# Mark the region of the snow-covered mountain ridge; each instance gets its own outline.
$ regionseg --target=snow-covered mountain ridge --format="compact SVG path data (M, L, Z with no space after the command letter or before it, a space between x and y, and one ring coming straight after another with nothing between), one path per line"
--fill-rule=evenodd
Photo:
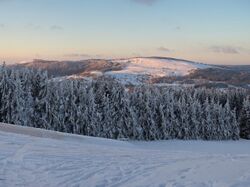
M125 64L124 68L117 71L111 71L104 73L111 76L122 82L136 84L146 81L153 79L151 78L172 77L186 76L188 75L196 70L201 69L212 68L217 66L203 64L190 61L172 58L152 57L139 57L135 58L131 58L118 60L113 60L113 62L117 62L123 64Z
M159 77L164 76L183 76L188 74L194 70L199 69L204 69L214 67L214 66L190 61L171 58L150 57L142 58L144 57L139 57L137 58L132 58L120 60L113 60L114 62L125 63L126 63L126 65L124 69L116 71L111 71L115 74L146 74L151 76L155 76Z
M247 65L243 66L222 66L205 64L187 60L167 57L136 57L134 58L112 59L93 59L77 61L62 61L34 60L31 62L26 62L15 64L9 66L16 68L24 68L40 69L48 71L49 76L54 78L54 80L77 79L84 79L88 81L100 77L110 77L114 78L120 82L125 84L134 85L143 83L158 84L180 84L201 85L209 83L216 87L232 87L236 86L247 88L250 83L250 66Z
M217 67L216 66L204 64L186 60L172 58L162 57L134 57L136 58L113 59L96 59L77 61L57 61L35 60L31 62L22 63L11 65L18 68L23 67L47 70L49 74L54 77L67 77L72 78L91 77L93 78L101 76L110 76L122 82L129 83L139 83L147 81L152 78L167 77L185 76L198 69L204 69L213 67Z

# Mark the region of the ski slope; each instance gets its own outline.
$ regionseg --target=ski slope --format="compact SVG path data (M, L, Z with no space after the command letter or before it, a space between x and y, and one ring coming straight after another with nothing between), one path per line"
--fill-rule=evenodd
M180 187L184 186L191 187L245 187L250 186L250 142L242 140L238 141L204 142L206 141L179 141L175 140L171 141L147 142L126 142L66 134L35 129L31 128L0 124L0 186L6 187L13 186L39 187L68 186L86 186L91 187L97 186L102 187L109 186L116 187L120 186L129 187L169 187L173 186Z

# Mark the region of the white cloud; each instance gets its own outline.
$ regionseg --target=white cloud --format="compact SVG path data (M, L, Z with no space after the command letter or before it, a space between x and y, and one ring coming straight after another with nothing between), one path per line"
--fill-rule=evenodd
M242 48L230 46L221 46L215 45L217 46L211 46L210 49L211 51L217 53L232 54L236 54L240 53L241 49Z
M62 27L58 25L53 25L49 28L52 30L63 30L63 27Z

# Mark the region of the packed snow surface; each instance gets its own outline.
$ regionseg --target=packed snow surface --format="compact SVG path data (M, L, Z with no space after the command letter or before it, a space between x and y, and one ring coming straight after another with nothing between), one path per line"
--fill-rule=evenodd
M126 142L66 134L24 127L0 124L0 186L6 187L13 186L43 187L58 186L98 186L102 187L107 186L118 187L116 186L133 187L169 187L173 186L180 187L184 186L191 187L246 187L250 186L250 142L242 140L238 141L212 141L208 142L204 141L181 141L173 140L169 141L147 142Z

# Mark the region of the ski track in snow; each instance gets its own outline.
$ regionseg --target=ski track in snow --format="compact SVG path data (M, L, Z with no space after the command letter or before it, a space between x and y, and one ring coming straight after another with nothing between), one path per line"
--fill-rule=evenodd
M250 186L250 153L249 146L250 142L242 140L235 142L231 141L225 142L181 141L137 142L122 142L82 136L69 135L28 128L16 127L11 126L11 129L15 129L15 134L2 129L0 124L0 186L6 187L13 186L43 187L58 186L72 186L76 187L81 186L115 187L119 186L130 187L138 186L143 187L169 187L173 186L178 187L246 187ZM30 129L34 132L38 131L42 132L43 137L33 133L29 135ZM46 138L46 133L49 133L48 138Z

